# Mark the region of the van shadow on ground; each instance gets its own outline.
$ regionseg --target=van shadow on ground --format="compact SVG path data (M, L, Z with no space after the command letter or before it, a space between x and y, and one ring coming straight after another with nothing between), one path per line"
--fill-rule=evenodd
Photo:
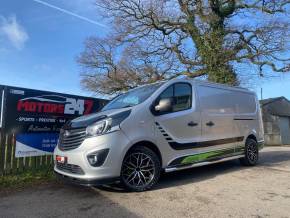
M248 169L248 167L242 166L238 160L233 160L231 161L223 162L205 166L188 169L169 173L164 173L161 177L159 182L153 190L168 188L176 186L185 185L191 183L199 182L205 180L210 179L223 174ZM260 158L259 163L256 167L268 167L280 165L288 161L290 162L290 150L285 151L284 149L280 151L264 151L260 153ZM100 189L111 192L127 192L119 185L117 184L115 185L96 187Z
M0 209L1 213L0 217L27 217L31 218L42 217L100 217L104 218L119 217L138 217L137 215L121 205L98 192L93 192L90 188L79 186L67 185L60 183L49 183L51 184L42 185L29 188L19 192L13 192L4 196L0 196Z

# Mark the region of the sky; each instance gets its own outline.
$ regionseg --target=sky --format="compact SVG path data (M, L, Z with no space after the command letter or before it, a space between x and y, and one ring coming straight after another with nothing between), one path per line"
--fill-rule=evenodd
M90 36L103 36L110 31L111 26L105 23L98 14L98 8L93 4L95 0L0 0L0 84L36 89L80 95L91 96L95 94L82 89L80 83L80 68L76 61L77 57L84 48L84 40ZM263 89L263 98L286 96L290 101L290 74L279 74L275 77L261 80L251 87L260 96L260 90Z

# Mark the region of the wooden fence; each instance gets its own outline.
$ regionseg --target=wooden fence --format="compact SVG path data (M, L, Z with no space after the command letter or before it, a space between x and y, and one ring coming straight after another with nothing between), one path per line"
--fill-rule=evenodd
M26 157L16 158L15 155L15 149L16 145L15 136L14 134L5 134L2 130L0 133L0 176L10 175L12 174L16 174L27 171L33 171L44 168L47 168L53 165L53 159L52 155L39 156L35 157Z

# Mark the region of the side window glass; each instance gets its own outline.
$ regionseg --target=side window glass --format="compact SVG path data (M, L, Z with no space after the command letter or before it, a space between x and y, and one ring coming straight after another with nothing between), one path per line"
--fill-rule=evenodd
M169 87L160 94L159 99L160 101L160 99L169 98L173 98L173 86L171 86Z
M174 95L174 90L173 86L171 86L169 87L163 91L157 99L155 103L155 105L159 105L163 104L161 102L162 99L167 99L171 102L173 103L174 96L173 93ZM172 104L171 107L166 108L168 109L164 109L161 111L157 111L157 113L158 115L165 114L172 112Z
M192 96L191 92L191 87L189 84L185 84L179 83L181 84L175 84L174 91L174 99L173 112L185 110L191 108L191 102Z
M159 110L158 115L170 113L190 109L192 104L192 89L190 84L184 83L176 83L178 84L174 84L163 91L157 99L156 101L156 105L160 103L160 100L165 99L171 99L172 104L170 108L170 109L161 112Z

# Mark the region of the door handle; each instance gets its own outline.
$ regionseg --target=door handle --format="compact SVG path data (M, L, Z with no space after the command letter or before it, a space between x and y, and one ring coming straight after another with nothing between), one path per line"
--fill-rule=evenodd
M198 123L196 123L193 121L192 121L188 123L188 126L193 127L198 125Z
M211 121L210 121L206 123L207 126L211 126L209 127L216 125Z

